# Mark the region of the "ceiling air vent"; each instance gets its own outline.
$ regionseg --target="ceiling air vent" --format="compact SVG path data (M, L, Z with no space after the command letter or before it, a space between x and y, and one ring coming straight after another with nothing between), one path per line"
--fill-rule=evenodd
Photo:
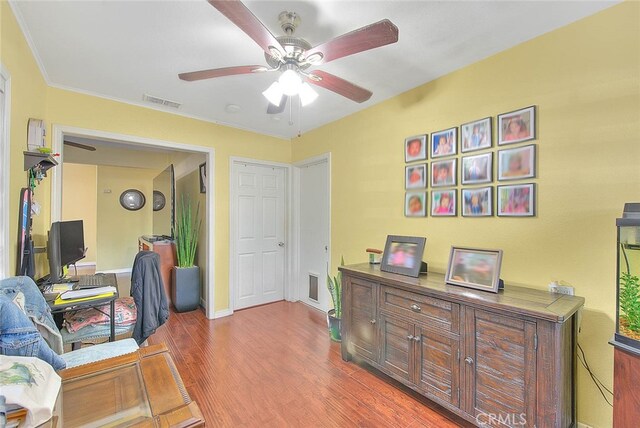
M157 97L146 94L143 95L143 100L150 103L154 104L161 105L177 109L180 108L181 104L176 102Z

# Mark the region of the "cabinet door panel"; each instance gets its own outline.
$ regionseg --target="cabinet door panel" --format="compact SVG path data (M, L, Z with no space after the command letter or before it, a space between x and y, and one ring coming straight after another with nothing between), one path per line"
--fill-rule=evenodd
M375 321L376 319L376 298L377 292L375 283L354 279L350 279L349 296L350 307L349 318L350 333L349 331L350 352L356 353L359 356L373 361L377 361L377 338Z
M439 399L455 406L459 406L459 378L460 374L459 359L459 339L453 339L417 326L416 335L420 338L419 356L416 383L428 395Z
M507 426L514 424L535 427L535 416L536 394L535 379L536 361L534 344L536 329L535 323L478 310L468 311L471 321L466 325L473 339L467 362L473 388L472 415L492 414L502 416L491 421L490 425Z
M383 315L380 315L381 353L380 364L386 369L407 381L411 380L411 374L413 367L413 342L408 336L413 337L413 324L408 322Z

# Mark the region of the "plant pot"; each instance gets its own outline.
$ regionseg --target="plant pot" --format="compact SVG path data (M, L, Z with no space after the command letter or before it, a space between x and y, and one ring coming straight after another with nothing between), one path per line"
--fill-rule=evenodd
M200 300L200 271L198 266L195 266L183 268L174 266L172 272L172 302L177 312L184 312L194 310L199 306Z
M335 308L328 311L327 316L330 336L331 340L337 342L341 342L341 319L334 316L335 312Z

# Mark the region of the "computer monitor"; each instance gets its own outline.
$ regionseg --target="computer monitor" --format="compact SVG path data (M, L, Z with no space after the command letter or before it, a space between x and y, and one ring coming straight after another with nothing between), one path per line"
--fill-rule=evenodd
M50 281L53 282L59 281L63 276L63 268L84 258L86 253L86 249L84 243L83 220L74 220L72 221L64 221L52 223L48 238L47 253L48 253L50 272Z

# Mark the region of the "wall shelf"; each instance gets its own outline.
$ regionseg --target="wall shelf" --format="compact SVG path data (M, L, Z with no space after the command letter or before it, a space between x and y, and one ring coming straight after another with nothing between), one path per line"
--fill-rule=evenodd
M40 164L41 170L45 171L59 164L50 154L34 152L26 151L23 152L24 156L24 170L26 171Z

